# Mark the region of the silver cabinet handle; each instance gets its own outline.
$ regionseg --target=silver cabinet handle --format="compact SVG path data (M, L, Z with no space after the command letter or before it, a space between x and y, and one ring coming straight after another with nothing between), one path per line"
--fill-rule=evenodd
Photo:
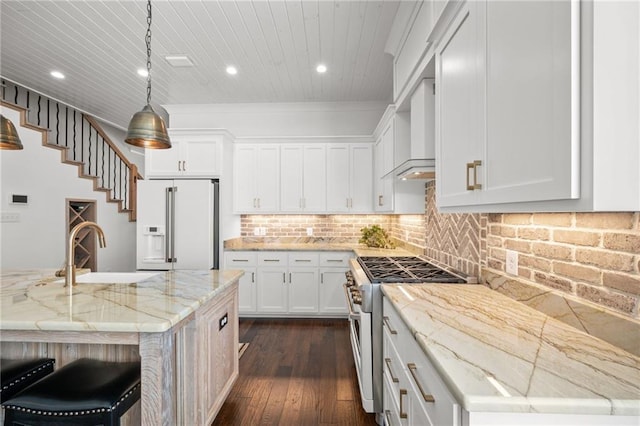
M247 262L250 260L246 259L232 259L233 262Z
M385 363L390 374L393 382L395 383L399 383L399 381L398 377L395 377L392 370L391 365L391 359L389 358L385 358Z
M338 262L342 263L344 261L341 259L326 259L326 262Z
M427 402L431 403L435 402L434 396L431 394L426 394L417 377L416 372L417 368L415 364L413 363L408 363L407 366L415 383L420 391L425 402Z
M384 325L386 325L388 329L391 334L396 335L397 333L397 331L393 329L392 328L389 321L389 317L387 316L383 316L383 321Z
M262 261L267 262L278 262L281 260L277 259L265 259Z
M309 259L295 259L295 262L311 262L311 260Z
M289 283L293 282L292 281L292 275L293 274L289 273Z
M323 279L324 273L321 273L321 281L320 279L321 283L322 285L323 283Z
M254 198L253 201L253 207L256 208L257 208L257 202L256 200L258 199Z
M183 171L186 171L186 162L187 161L183 160Z
M179 160L177 161L178 165L178 171L181 171L181 161Z
M399 403L400 407L399 409L400 413L399 414L400 418L404 419L408 419L408 414L404 412L403 397L407 395L407 390L405 389L400 389L399 398Z
M383 195L379 195L378 198L378 200L379 206L383 206L384 202L383 204Z
M255 283L255 274L256 273L252 272L252 279L251 277L252 283Z
M286 273L283 272L283 283L286 284Z

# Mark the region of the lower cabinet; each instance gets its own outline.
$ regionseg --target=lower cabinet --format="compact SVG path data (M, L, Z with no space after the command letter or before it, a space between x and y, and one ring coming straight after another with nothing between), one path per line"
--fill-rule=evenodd
M348 312L342 287L345 280L345 273L349 268L349 259L353 256L352 252L272 251L230 251L225 254L225 267L229 269L242 269L245 273L239 284L239 312L241 316L279 316L306 317L325 316L330 317L345 316Z
M384 398L383 405L386 415L389 419L390 424L414 425L419 426L461 425L461 407L453 397L424 352L417 343L412 334L385 296L383 306L383 314L385 318L383 329L384 381Z
M195 397L201 400L199 406L203 410L197 410L196 416L201 418L195 419L197 424L211 424L220 409L231 389L238 375L239 368L238 359L238 342L239 338L237 304L237 292L235 287L231 287L228 291L220 295L220 299L198 313L196 319L196 342L199 354L207 354L207 356L195 356L197 367L195 380L200 381L199 391Z

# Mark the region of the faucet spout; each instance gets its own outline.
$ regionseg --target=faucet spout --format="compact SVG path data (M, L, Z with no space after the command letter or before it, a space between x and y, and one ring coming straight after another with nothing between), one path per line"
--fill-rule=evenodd
M79 232L83 229L90 227L96 229L99 244L101 248L106 247L106 241L104 233L101 227L96 222L86 221L75 226L69 234L67 245L67 255L65 271L65 287L76 286L75 248L75 241Z

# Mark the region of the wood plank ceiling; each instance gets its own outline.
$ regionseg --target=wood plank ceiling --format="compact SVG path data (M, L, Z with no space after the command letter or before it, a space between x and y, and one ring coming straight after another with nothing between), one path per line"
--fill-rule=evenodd
M173 0L153 2L152 45L152 105L249 102L366 101L392 101L392 57L384 52L384 47L399 4L397 0L276 0L198 1ZM146 98L146 79L136 74L137 68L146 68L146 2L113 0L75 1L29 1L1 0L0 5L0 73L3 77L60 100L119 126L126 127L131 115L143 107ZM168 55L187 55L195 65L189 68L172 67L164 58ZM66 74L65 80L55 80L48 74L54 69ZM320 75L314 70L319 63L325 63L329 71ZM230 76L224 70L230 64L238 69L238 75Z

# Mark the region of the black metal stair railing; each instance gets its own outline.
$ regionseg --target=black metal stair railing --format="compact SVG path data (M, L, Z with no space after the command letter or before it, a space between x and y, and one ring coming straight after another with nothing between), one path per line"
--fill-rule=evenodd
M94 189L107 193L108 201L120 202L120 209L129 212L131 220L135 220L136 181L140 176L135 165L130 162L109 138L93 118L71 107L46 96L31 91L8 80L2 79L1 98L4 103L12 104L25 110L27 122L31 125L42 129L48 132L46 145L64 150L64 161L78 166L82 169L81 177L94 179Z

